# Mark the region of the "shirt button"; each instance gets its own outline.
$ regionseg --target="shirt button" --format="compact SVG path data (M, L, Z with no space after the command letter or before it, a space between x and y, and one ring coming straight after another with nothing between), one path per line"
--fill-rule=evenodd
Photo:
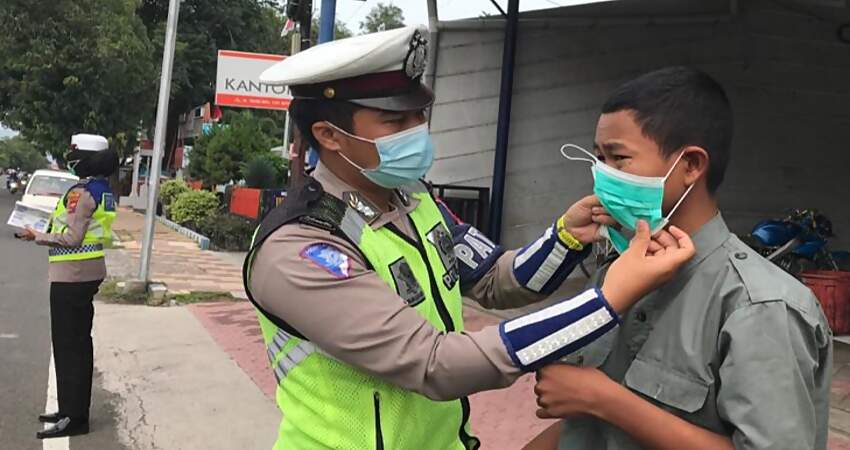
M637 320L641 322L645 322L647 320L647 316L645 312L643 311L638 311L636 315Z
M744 252L739 252L734 254L735 258L740 259L738 260L743 260L747 259L747 254Z

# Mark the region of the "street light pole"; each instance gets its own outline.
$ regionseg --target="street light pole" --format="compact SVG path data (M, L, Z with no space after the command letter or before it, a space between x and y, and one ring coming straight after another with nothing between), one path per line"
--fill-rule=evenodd
M169 5L162 63L160 85L155 128L154 144L151 167L148 176L148 198L144 226L144 233L141 251L141 261L139 275L139 279L147 285L149 278L150 260L154 235L154 222L159 186L159 182L164 145L174 56L179 10L181 0L169 0Z
M320 14L320 28L318 38L318 43L325 43L334 40L335 22L335 18L336 0L322 0Z

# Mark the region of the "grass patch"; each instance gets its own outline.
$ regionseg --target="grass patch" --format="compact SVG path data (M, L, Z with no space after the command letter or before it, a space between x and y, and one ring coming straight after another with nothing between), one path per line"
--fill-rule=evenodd
M117 284L121 281L117 279L107 279L100 286L96 299L103 301L112 303L135 304L146 304L149 296L145 293L125 293Z
M103 281L98 292L96 299L104 302L126 304L133 304L153 306L168 306L173 304L184 305L207 302L232 302L237 300L228 292L206 291L201 291L184 294L166 294L165 298L161 299L155 299L145 292L135 293L126 293L119 284L122 280L114 278Z
M167 295L167 301L173 300L179 304L190 304L206 302L230 302L234 301L234 297L229 292L216 292L200 291L198 292L193 292L186 294L173 294Z

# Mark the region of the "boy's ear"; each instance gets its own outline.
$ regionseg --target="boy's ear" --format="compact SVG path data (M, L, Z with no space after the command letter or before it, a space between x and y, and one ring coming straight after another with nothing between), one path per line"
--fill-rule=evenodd
M684 155L682 156L682 160L685 164L686 169L684 183L689 186L694 184L702 177L707 174L709 168L710 160L708 152L700 146L689 146L684 149Z

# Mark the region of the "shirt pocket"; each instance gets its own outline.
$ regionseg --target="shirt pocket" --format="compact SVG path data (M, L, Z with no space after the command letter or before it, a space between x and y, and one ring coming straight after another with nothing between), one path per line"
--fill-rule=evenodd
M660 403L687 413L694 413L700 410L705 404L710 388L709 384L701 380L675 372L654 362L639 359L635 359L626 373L624 381L628 387Z
M562 358L559 362L572 365L598 368L605 362L614 344L619 327L615 327L597 339L586 346Z

